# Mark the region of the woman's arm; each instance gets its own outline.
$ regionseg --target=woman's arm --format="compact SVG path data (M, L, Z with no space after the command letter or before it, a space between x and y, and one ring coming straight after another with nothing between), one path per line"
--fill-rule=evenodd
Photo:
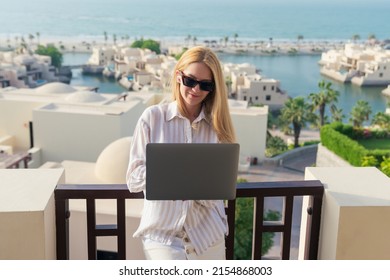
M145 164L146 158L146 144L150 142L150 129L148 125L142 117L141 117L135 129L132 140L130 150L129 163L127 172L126 177L126 181L130 192L140 192L145 190L145 186L146 168Z

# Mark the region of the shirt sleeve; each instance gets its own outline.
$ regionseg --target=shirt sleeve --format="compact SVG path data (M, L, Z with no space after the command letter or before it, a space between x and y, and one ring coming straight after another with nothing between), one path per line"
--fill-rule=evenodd
M146 146L150 141L150 127L142 116L141 117L138 122L134 132L133 137L130 148L129 163L126 178L127 185L131 193L132 192L140 192L145 190L146 166L145 167L146 157Z

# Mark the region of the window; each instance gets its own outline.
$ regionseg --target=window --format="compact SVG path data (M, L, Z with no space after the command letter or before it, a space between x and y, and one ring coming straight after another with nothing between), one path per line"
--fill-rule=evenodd
M255 100L258 100L258 96L257 97L256 95Z
M266 91L266 86L263 86L263 91Z
M266 95L266 101L270 101L271 99L271 95Z
M243 100L246 101L247 99L247 97L245 96L243 96Z
M379 73L379 77L382 78L383 77L383 73Z
M271 89L273 91L275 91L275 86L272 86Z

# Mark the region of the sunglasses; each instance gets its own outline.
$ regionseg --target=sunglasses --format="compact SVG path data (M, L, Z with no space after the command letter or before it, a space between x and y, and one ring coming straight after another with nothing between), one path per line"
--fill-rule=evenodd
M192 78L187 76L181 71L180 72L183 83L186 87L194 88L197 84L199 84L199 88L203 91L212 91L214 88L214 82L210 81L198 81Z

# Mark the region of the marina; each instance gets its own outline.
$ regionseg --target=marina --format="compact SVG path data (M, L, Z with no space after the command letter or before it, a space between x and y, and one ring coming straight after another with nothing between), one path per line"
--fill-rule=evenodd
M344 114L348 115L351 109L358 100L366 100L372 108L373 113L378 112L384 112L389 98L381 92L386 88L383 86L360 87L353 84L346 84L331 79L321 75L319 63L321 55L282 55L268 56L218 53L222 63L233 63L237 64L248 63L253 64L260 72L260 74L268 78L272 78L280 81L282 87L290 97L307 96L311 93L318 91L318 82L322 79L332 82L333 88L340 92L338 107L342 109ZM78 85L93 86L99 87L99 92L106 93L121 93L127 90L114 79L103 76L83 75L80 69L74 69L71 85ZM84 64L90 57L90 53L64 53L64 65Z

